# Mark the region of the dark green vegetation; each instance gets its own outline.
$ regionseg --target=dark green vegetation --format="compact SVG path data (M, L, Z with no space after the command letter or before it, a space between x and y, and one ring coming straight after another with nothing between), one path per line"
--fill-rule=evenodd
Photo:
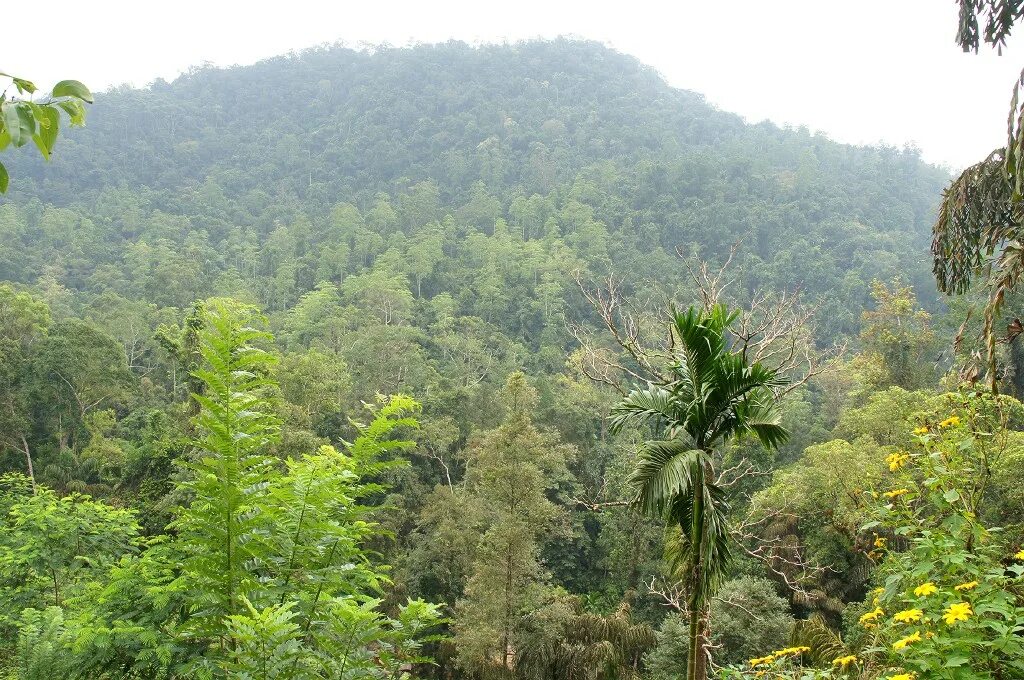
M801 130L743 124L625 57L593 44L558 41L478 49L459 44L375 51L321 50L236 69L195 71L173 83L107 92L90 108L90 125L63 138L52 163L11 155L12 184L0 212L0 389L0 641L0 666L13 677L451 677L548 679L679 678L703 656L723 665L785 645L790 634L833 642L783 656L824 664L867 647L855 624L885 565L863 496L895 472L885 458L918 442L911 430L966 409L939 395L949 341L963 318L940 318L926 248L946 175L907 150L847 147ZM1017 420L1007 417L1008 453L987 463L974 515L1009 528L1005 548L1020 540ZM640 408L630 389L675 395L644 418L616 418ZM649 518L625 506L644 490ZM702 337L716 349L704 364L694 344ZM885 658L872 667L875 675L898 667ZM695 313L669 319L670 303Z

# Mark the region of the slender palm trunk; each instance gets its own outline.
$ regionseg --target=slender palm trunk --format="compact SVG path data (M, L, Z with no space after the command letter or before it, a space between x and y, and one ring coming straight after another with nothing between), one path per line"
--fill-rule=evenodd
M701 632L704 604L701 589L704 568L703 541L705 523L704 518L704 473L703 466L699 466L693 484L692 525L689 532L694 560L691 568L689 602L689 642L687 680L704 680L706 676L706 664L704 646L704 637ZM683 527L685 535L687 529Z

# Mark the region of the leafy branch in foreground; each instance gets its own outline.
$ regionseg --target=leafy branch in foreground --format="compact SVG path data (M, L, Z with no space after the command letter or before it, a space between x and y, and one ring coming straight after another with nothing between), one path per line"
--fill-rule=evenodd
M21 97L9 96L6 90L0 94L0 152L11 145L18 149L30 141L34 142L43 158L49 160L58 136L61 119L60 111L63 110L68 117L71 126L85 126L85 111L83 103L93 103L93 96L85 85L75 80L65 80L58 82L48 94L38 101L32 99L38 90L35 84L28 80L0 72L0 78L8 78L12 81L8 87L13 86ZM9 176L6 167L0 162L0 193L6 193L9 185Z

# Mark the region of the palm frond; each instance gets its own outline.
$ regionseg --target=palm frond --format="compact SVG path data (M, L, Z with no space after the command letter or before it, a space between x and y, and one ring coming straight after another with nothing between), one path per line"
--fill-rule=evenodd
M773 396L763 391L758 391L736 406L736 410L739 415L738 419L745 431L755 435L764 447L771 449L777 448L788 440L790 435L789 431L781 425L781 413Z
M665 557L673 577L691 583L693 566L697 560L701 559L700 581L697 585L697 600L699 604L706 603L728 575L733 561L733 552L727 522L730 507L723 489L706 481L701 486L704 500L702 516L698 519L693 516L693 494L677 497L669 513L678 526L671 529L670 538L665 543ZM689 540L695 532L691 529L696 521L704 522L700 530L701 542L699 548Z
M638 458L634 469L627 480L627 484L635 493L634 504L648 514L664 516L680 498L693 495L693 483L698 466L707 464L708 456L704 451L694 449L686 442L678 440L649 441L642 444L638 451Z
M658 420L671 421L678 416L677 405L671 392L663 387L657 386L651 386L645 389L634 390L612 409L609 425L612 432L618 432L628 426L636 426L647 421Z
M810 657L817 663L825 665L830 664L834 659L850 654L850 650L836 631L831 628L820 614L816 614L807 619L795 621L791 637L792 644L799 646L806 646L811 648Z
M932 253L934 274L940 291L950 294L961 294L967 291L975 275L982 272L997 249L1008 240L1015 240L1020 237L1021 217L1019 206L1013 202L1013 190L1006 173L1005 150L1001 148L994 151L984 160L966 169L944 192L937 219L933 227Z

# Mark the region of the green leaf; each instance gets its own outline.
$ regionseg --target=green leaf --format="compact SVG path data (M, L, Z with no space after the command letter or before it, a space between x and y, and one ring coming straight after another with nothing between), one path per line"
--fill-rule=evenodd
M50 106L41 106L35 111L38 123L38 132L33 136L33 140L36 144L44 158L48 160L57 138L59 129L60 117L58 111L54 108Z
M55 103L69 115L72 126L79 126L84 125L85 117L85 112L81 103L76 100L64 100Z
M943 497L948 503L953 503L960 499L960 494L955 489L951 489L943 492Z
M0 162L0 194L6 193L9 185L9 176L7 171L4 165Z
M93 96L87 87L79 81L75 80L63 80L55 85L52 92L52 97L72 97L89 103L93 103Z
M30 107L23 103L9 103L3 107L3 118L10 138L15 147L20 147L28 143L34 133L35 125L35 120Z
M4 149L10 144L11 140L10 134L8 132L2 116L0 116L0 152Z
M33 93L38 89L31 81L11 76L14 83L20 93Z

